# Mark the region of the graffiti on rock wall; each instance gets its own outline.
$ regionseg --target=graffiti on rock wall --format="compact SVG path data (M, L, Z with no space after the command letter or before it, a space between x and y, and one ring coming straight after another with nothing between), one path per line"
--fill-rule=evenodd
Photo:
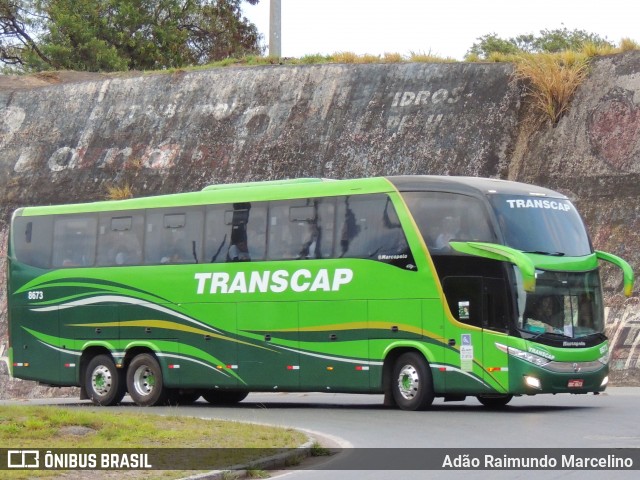
M640 105L635 104L633 92L616 88L606 95L589 115L587 121L587 132L593 155L619 170L629 170L640 158Z
M640 313L637 305L618 308L613 308L607 309L607 323L605 331L610 340L610 368L614 376L618 373L626 373L636 377L636 381L640 382Z
M402 133L411 118L417 114L413 111L417 107L434 106L436 107L445 105L458 103L465 87L457 87L449 90L442 88L432 92L428 90L410 91L399 91L395 93L391 102L392 112L387 121L386 130ZM434 112L426 116L425 121L425 126L441 123L446 114L440 112Z
M91 113L77 143L60 146L53 151L49 150L51 143L26 145L21 148L18 158L14 160L14 172L19 174L42 170L43 166L53 172L91 168L124 167L130 159L140 160L143 167L156 170L171 170L181 158L201 158L206 149L207 138L202 138L200 145L193 143L189 137L185 143L173 139L174 132L166 122L170 119L178 116L192 125L214 125L222 121L232 126L235 149L242 149L248 143L257 138L278 141L278 128L287 123L289 113L295 105L289 105L285 102L268 106L252 104L241 105L235 100L218 99L216 103L198 105L196 109L187 110L179 104L170 104L156 108L135 104L130 104L119 110L112 107L105 109L99 106L102 97ZM405 133L408 128L418 128L423 132L461 114L453 114L451 108L460 101L465 90L464 85L451 88L420 89L392 91L386 98L388 115L382 117L375 128L390 135ZM6 145L18 134L27 135L30 122L25 121L28 113L20 107L8 107L0 110L0 147ZM144 123L148 132L156 139L148 144L127 144L128 133L139 123ZM125 140L117 146L97 146L93 139L106 136L121 136ZM372 89L363 105L367 105L380 92ZM357 110L363 106L353 103L352 108ZM332 98L328 96L325 102L332 103ZM313 117L305 121L313 122Z

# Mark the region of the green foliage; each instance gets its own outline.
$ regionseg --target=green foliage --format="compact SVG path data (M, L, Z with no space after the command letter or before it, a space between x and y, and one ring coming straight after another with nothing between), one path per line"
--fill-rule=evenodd
M525 53L556 53L564 51L581 51L586 45L593 45L597 47L615 47L612 43L596 34L577 29L569 30L564 27L559 29L547 30L541 30L539 35L527 34L520 35L513 38L505 39L499 37L494 33L479 37L467 53L467 59L472 58L489 59L493 54L514 55Z
M64 69L82 71L154 70L199 65L233 56L242 56L261 53L260 37L255 26L242 16L240 6L243 1L255 4L257 0L0 0L0 32L13 22L23 26L22 30L14 28L13 42L23 46L16 50L0 49L0 61L14 65L24 71L39 71L53 69ZM25 35L38 29L37 42L24 44Z
M505 54L505 55L518 53L519 50L517 45L510 40L506 40L499 38L495 33L490 34L477 38L478 42L473 45L468 52L467 55L474 55L480 58L486 59L493 53Z

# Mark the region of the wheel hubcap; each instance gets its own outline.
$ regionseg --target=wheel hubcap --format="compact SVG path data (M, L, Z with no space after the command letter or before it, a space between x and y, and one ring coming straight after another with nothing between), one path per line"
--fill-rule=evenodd
M153 391L155 384L155 377L151 369L147 366L141 366L135 371L133 385L137 394L143 396L149 395Z
M400 371L398 378L398 389L403 398L407 400L411 400L416 397L419 389L419 376L417 371L413 365L405 365Z
M112 376L110 371L105 365L100 365L93 370L91 379L92 383L92 387L94 391L98 394L102 396L108 394L111 389L112 385Z

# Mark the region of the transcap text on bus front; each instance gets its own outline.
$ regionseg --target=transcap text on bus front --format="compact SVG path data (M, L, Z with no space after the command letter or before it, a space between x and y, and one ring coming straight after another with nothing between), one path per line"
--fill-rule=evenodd
M314 273L306 269L299 269L291 273L287 270L238 272L234 274L223 272L206 272L196 273L194 278L197 282L196 294L268 293L266 292L280 293L290 290L294 292L339 291L342 286L350 283L353 279L353 270L344 268L337 268L332 270L326 269L321 269Z
M521 199L507 199L506 201L509 205L510 208L535 208L557 210L567 211L571 210L571 206L569 203L560 201L535 199L529 199L525 200Z

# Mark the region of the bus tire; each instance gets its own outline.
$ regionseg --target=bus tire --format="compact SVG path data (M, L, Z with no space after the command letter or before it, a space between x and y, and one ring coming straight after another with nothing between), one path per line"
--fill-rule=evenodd
M94 404L104 406L112 406L117 404L121 401L125 394L125 386L123 373L117 369L113 360L110 355L102 354L94 357L90 360L85 371L84 386L88 397Z
M161 367L156 359L153 355L146 353L142 353L133 358L127 370L127 387L129 394L135 403L141 406L150 406L161 405L165 403L168 397L168 390L164 387Z
M391 381L391 388L395 401L399 408L410 411L424 410L432 404L434 397L434 391L431 373L428 365L423 356L416 352L408 352L401 355L396 361L393 370Z
M488 408L497 409L505 407L509 403L513 397L513 395L492 395L487 396L478 396L476 397L481 404Z
M208 402L213 405L231 405L239 403L247 397L249 393L248 391L237 391L215 390L206 390L202 392L202 397Z

